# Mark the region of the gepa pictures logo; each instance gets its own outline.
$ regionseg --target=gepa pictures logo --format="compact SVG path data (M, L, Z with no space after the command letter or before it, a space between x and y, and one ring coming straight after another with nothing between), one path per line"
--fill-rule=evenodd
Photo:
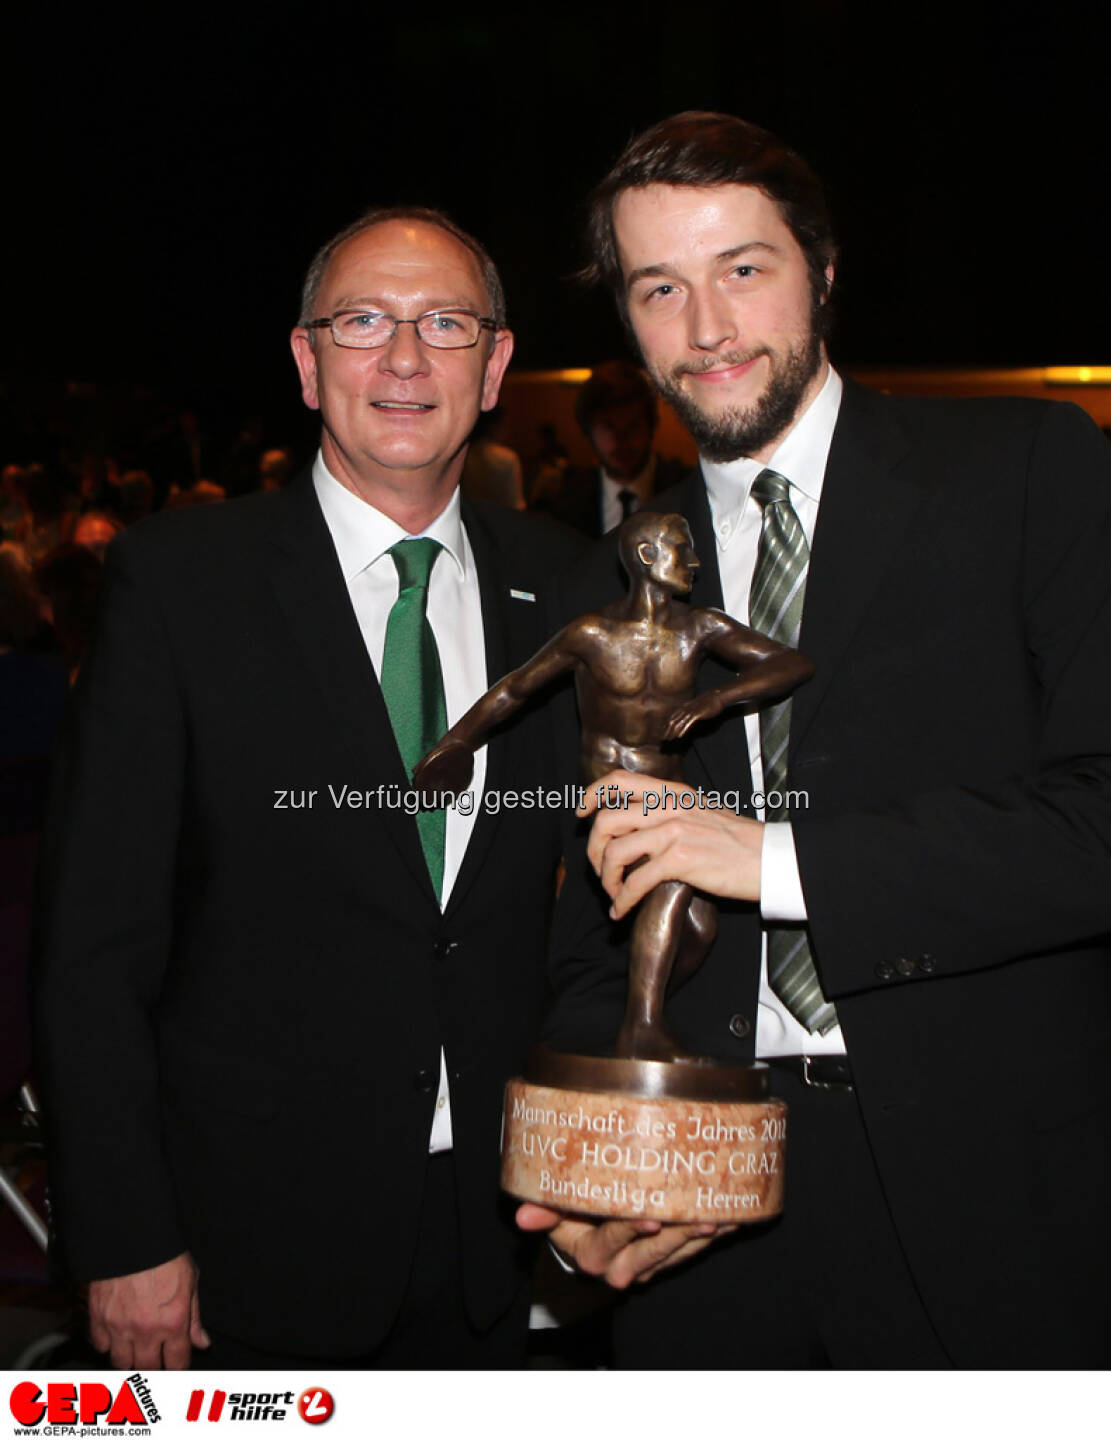
M161 1419L149 1387L140 1373L128 1377L115 1392L102 1382L80 1382L50 1381L44 1389L34 1381L19 1382L11 1391L9 1403L11 1413L19 1425L33 1429L45 1420L49 1426L119 1426L138 1425L144 1427Z

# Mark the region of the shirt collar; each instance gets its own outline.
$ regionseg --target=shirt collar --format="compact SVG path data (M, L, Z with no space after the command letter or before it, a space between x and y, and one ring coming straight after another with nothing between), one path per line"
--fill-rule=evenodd
M344 578L348 583L387 553L395 543L412 536L388 516L346 488L332 475L318 450L312 472L313 484L339 559ZM436 539L454 561L462 580L466 577L466 548L460 510L460 492L457 486L444 509L420 535Z
M651 495L657 461L656 453L652 452L645 467L637 476L630 480L620 480L610 476L604 467L599 467L603 485L615 495L625 489L632 490L642 501Z
M774 470L815 503L819 502L830 447L843 392L843 382L831 365L822 389L781 441L769 461L763 462L745 457L725 463L712 462L700 456L700 465L705 481L715 531L728 520L732 532L746 504L755 478L765 467Z

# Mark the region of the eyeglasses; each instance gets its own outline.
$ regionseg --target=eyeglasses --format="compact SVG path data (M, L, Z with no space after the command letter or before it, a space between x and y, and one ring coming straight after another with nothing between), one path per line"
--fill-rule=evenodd
M497 330L496 320L465 309L431 310L413 319L405 319L373 310L342 310L329 317L318 318L307 322L306 329L330 328L335 343L343 347L368 349L382 347L391 341L402 323L414 325L418 336L429 347L441 349L469 348L476 345L483 330Z

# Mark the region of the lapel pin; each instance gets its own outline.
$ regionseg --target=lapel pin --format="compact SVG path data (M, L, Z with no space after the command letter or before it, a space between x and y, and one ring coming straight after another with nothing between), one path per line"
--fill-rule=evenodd
M511 588L509 593L512 598L524 601L535 603L536 597L534 593L522 590Z

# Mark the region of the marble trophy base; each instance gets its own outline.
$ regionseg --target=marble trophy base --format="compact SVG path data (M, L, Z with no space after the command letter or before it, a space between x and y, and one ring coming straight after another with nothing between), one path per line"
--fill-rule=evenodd
M770 1095L767 1066L727 1067L700 1060L664 1062L566 1055L539 1046L529 1057L524 1078L515 1078L507 1084L503 1122L501 1186L516 1198L598 1218L648 1218L671 1222L754 1222L777 1216L783 1208L787 1105Z

